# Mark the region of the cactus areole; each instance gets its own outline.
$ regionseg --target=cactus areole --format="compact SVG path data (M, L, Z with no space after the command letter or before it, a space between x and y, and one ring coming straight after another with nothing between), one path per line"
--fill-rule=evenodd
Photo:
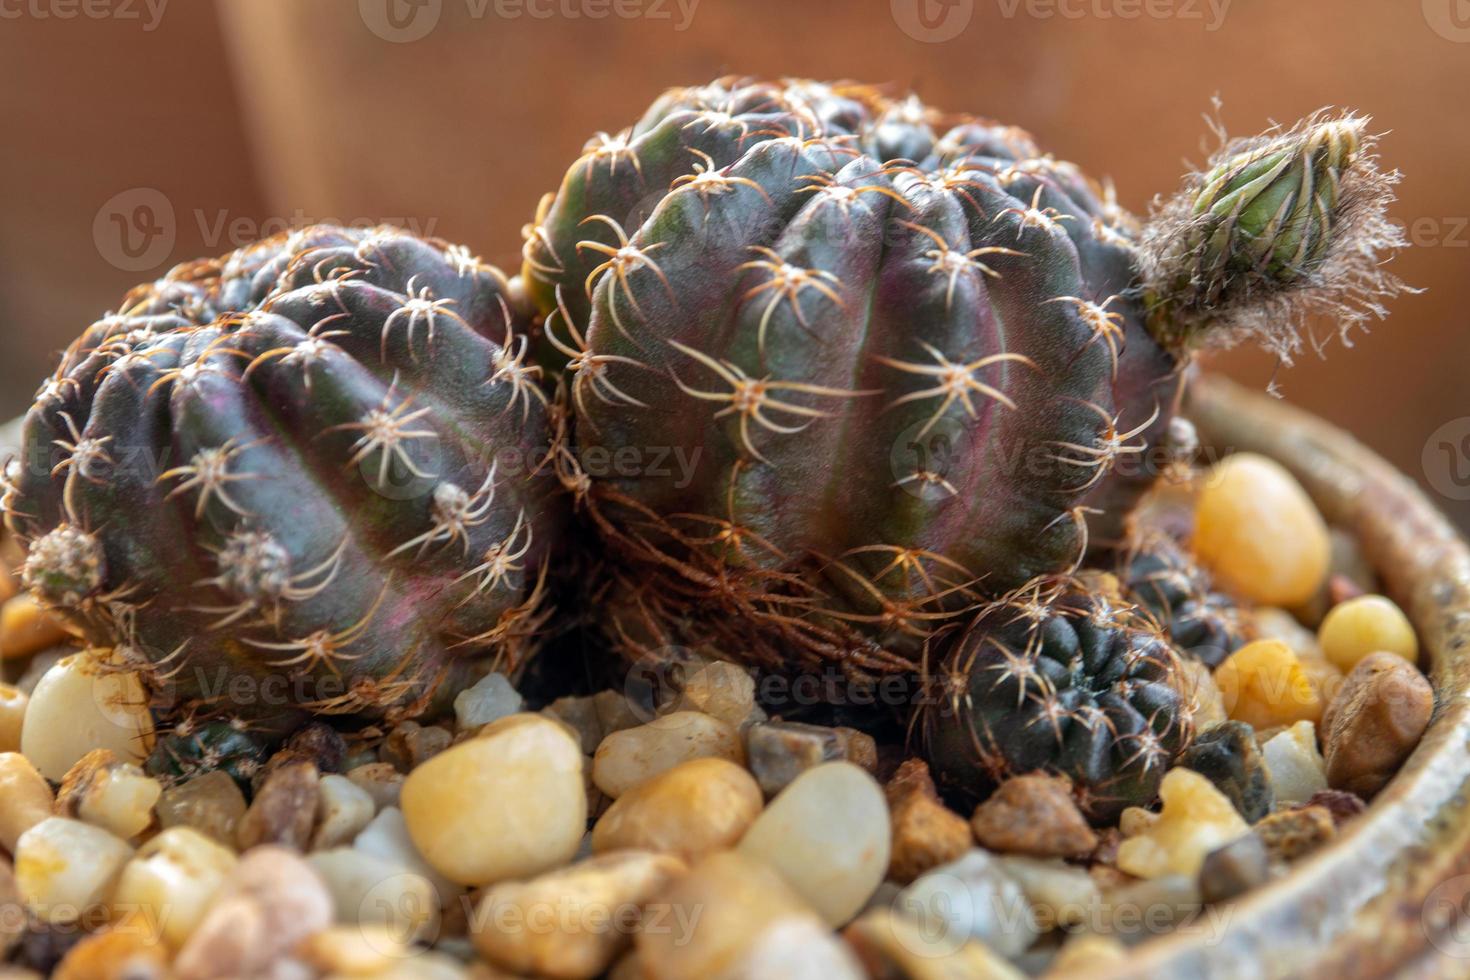
M527 364L506 278L462 249L393 231L317 227L265 241L220 259L189 264L129 294L120 312L93 325L71 346L24 421L24 454L8 467L5 508L8 525L30 546L23 581L99 645L114 646L143 672L164 706L185 705L204 721L214 713L269 721L305 708L324 713L409 714L443 701L492 661L511 668L521 660L542 617L547 550L557 535L558 486L547 460L553 431L537 368Z
M1302 314L1328 310L1346 327L1380 311L1377 300L1401 287L1380 265L1401 240L1382 215L1395 175L1379 173L1362 119L1327 117L1229 144L1144 226L1074 166L1042 153L1024 131L851 85L728 79L667 93L629 130L595 138L526 231L524 277L542 315L537 350L568 387L576 433L558 468L626 571L606 619L613 634L636 654L673 642L772 667L837 662L860 673L910 669L935 626L1033 578L1073 568L1093 542L1118 539L1122 520L1169 451L1169 425L1192 351L1255 337L1286 357L1303 344Z

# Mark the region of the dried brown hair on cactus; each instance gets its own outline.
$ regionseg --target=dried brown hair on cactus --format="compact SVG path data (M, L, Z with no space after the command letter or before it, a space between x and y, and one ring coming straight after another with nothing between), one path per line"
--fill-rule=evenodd
M1384 266L1406 242L1402 229L1385 216L1400 174L1378 167L1377 135L1368 132L1368 117L1322 110L1288 128L1276 127L1258 136L1229 140L1218 123L1211 121L1222 142L1205 169L1188 174L1180 191L1156 203L1140 239L1140 263L1151 331L1167 346L1184 350L1229 347L1247 341L1259 343L1287 363L1308 344L1319 351L1326 340L1311 333L1309 322L1314 316L1335 319L1337 336L1350 345L1352 329L1387 313L1383 303L1408 287Z

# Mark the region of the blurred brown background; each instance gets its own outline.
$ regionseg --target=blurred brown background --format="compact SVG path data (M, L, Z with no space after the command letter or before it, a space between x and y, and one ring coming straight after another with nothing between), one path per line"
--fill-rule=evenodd
M517 263L520 227L592 133L626 126L662 88L735 72L889 81L943 107L989 115L1027 127L1056 154L1116 180L1122 202L1138 211L1177 182L1183 158L1198 159L1211 97L1221 95L1226 125L1239 134L1334 103L1373 114L1388 163L1406 173L1395 213L1417 245L1397 261L1399 274L1427 292L1395 302L1392 319L1324 363L1310 358L1277 377L1284 396L1349 428L1432 490L1440 503L1469 528L1470 446L1470 304L1470 180L1470 0L623 0L5 0L0 5L0 194L0 317L9 352L0 364L0 418L20 412L59 348L131 285L191 256L219 253L283 227L316 220L389 220L469 244L489 261ZM1262 355L1237 352L1215 365L1263 388L1276 366Z

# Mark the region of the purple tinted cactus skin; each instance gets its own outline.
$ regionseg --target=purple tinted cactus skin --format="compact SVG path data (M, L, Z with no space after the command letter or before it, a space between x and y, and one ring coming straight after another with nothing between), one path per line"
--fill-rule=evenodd
M462 249L389 229L353 230L321 226L268 240L217 260L192 263L128 294L121 313L94 324L71 346L24 421L25 458L12 470L5 500L7 523L31 547L23 578L36 594L68 616L97 644L123 647L156 687L193 712L263 716L297 709L403 716L437 705L492 658L511 669L525 659L541 620L547 556L559 524L559 488L546 459L553 434L537 368L524 363L526 341L506 278Z
M525 270L529 289L546 314L541 348L556 347L568 378L580 459L649 455L670 446L698 461L691 475L579 471L570 477L619 554L658 576L680 612L700 603L719 647L768 665L836 659L876 671L903 669L932 627L976 599L1075 563L1101 526L1091 501L1107 496L1114 521L1136 490L1108 488L1109 473L1144 451L1166 426L1179 380L1176 360L1152 341L1129 289L1135 278L1132 222L1071 166L1042 155L1022 131L885 99L873 89L727 80L665 95L627 135L594 140L528 233Z

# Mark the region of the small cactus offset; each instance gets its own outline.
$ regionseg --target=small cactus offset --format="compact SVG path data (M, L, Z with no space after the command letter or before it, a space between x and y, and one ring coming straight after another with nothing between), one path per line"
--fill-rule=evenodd
M567 385L576 424L561 474L641 589L638 618L662 617L687 646L709 645L766 667L837 661L861 672L911 669L926 636L956 615L1029 580L1075 568L1091 543L1121 541L1124 518L1168 456L1170 425L1191 351L1255 331L1263 304L1277 313L1297 295L1369 308L1397 283L1377 266L1397 241L1381 218L1390 179L1376 172L1360 123L1314 120L1287 134L1237 145L1146 230L1074 166L1043 153L1023 131L972 117L954 116L862 86L727 79L666 94L629 131L593 140L526 231L524 277L542 315L537 350Z
M411 714L445 702L486 656L512 669L524 659L545 612L547 557L559 526L558 486L550 465L551 415L506 278L462 249L389 229L353 230L321 226L268 240L219 259L188 264L127 295L122 311L91 326L66 354L25 419L23 457L9 469L5 506L7 524L29 547L23 581L37 596L75 622L94 643L119 646L144 672L159 701L205 715L282 716L303 708L325 713Z
M1210 574L1196 562L1178 542L1163 533L1144 533L1125 550L1118 563L1118 577L1126 595L1158 623L1172 643L1182 652L1213 668L1247 641L1245 620L1233 599L1213 589Z
M922 749L942 787L973 802L1010 777L1040 770L1068 776L1081 809L1095 822L1110 822L1127 806L1150 803L1169 764L1192 739L1192 706L1184 695L1177 653L1142 611L1078 580L1040 579L993 603L962 631L940 642L930 695L916 723Z

